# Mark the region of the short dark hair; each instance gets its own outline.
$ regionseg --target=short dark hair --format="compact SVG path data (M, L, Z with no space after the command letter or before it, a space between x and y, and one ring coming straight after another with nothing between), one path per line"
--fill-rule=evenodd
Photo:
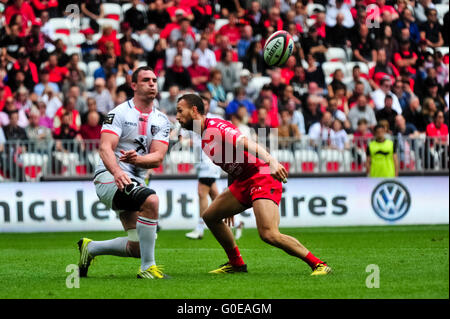
M200 114L204 114L205 110L204 108L204 104L202 99L199 95L190 93L191 94L185 94L179 98L177 102L184 100L188 105L191 109L194 106L196 106L198 111Z
M373 130L375 132L379 129L381 128L384 129L386 128L381 124L379 123L377 124L376 124Z
M139 73L142 71L150 71L154 72L153 68L152 68L149 66L142 66L140 67L139 67L134 71L132 75L132 79L131 79L133 83L137 83Z

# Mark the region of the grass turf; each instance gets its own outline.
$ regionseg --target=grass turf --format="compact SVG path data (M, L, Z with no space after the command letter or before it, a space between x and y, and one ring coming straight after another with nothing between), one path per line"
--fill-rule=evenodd
M282 232L296 237L317 256L327 261L334 271L330 276L310 277L310 269L306 264L262 242L259 238L255 229L246 229L243 236L238 242L242 254L249 268L249 274L213 275L207 273L226 261L226 256L209 231L202 240L189 240L184 237L185 231L161 231L157 240L156 251L157 262L164 265L166 273L172 276L172 280L138 280L135 275L140 263L138 259L107 256L100 256L89 270L89 278L80 278L80 288L66 288L66 265L77 263L78 257L76 242L81 237L103 240L125 235L122 232L50 233L16 234L0 234L0 298L168 298L172 299L223 298L301 299L308 298L449 298L449 225L421 226L294 228L284 228ZM366 266L374 263L380 268L380 288L366 288Z

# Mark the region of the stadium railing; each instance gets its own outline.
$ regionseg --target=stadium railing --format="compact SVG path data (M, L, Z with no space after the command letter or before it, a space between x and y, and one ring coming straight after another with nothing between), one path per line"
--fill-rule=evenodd
M0 146L0 182L25 181L91 179L94 174L95 168L100 158L98 151L98 140L85 140L81 142L76 140L65 140L46 142L38 142L17 140L7 142ZM272 138L262 142L270 151L288 170L291 176L314 175L326 174L331 175L364 175L366 171L366 148L370 140L351 137L346 144L336 141L313 140L306 137L297 140L289 138L283 139ZM415 138L404 137L396 138L397 152L401 174L449 174L449 152L448 137L444 140L435 138L421 137ZM160 176L177 178L194 177L196 172L196 165L198 157L189 143L182 144L176 141L170 143L168 153L160 167L153 170L153 176ZM343 148L339 149L335 145L340 143Z

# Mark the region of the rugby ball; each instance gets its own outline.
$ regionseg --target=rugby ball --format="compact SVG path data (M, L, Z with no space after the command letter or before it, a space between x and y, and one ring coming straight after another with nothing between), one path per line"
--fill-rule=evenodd
M292 55L294 47L294 41L291 35L287 32L283 30L275 32L266 40L264 47L264 61L270 66L282 66L288 59Z

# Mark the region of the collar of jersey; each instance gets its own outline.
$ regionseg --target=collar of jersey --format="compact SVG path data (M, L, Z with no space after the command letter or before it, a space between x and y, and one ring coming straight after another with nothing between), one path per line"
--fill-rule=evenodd
M144 114L148 114L152 113L152 112L154 109L154 104L152 107L150 111L151 112L145 113L137 107L134 103L134 99L133 98L127 101L130 108L132 108L136 109L139 113Z

